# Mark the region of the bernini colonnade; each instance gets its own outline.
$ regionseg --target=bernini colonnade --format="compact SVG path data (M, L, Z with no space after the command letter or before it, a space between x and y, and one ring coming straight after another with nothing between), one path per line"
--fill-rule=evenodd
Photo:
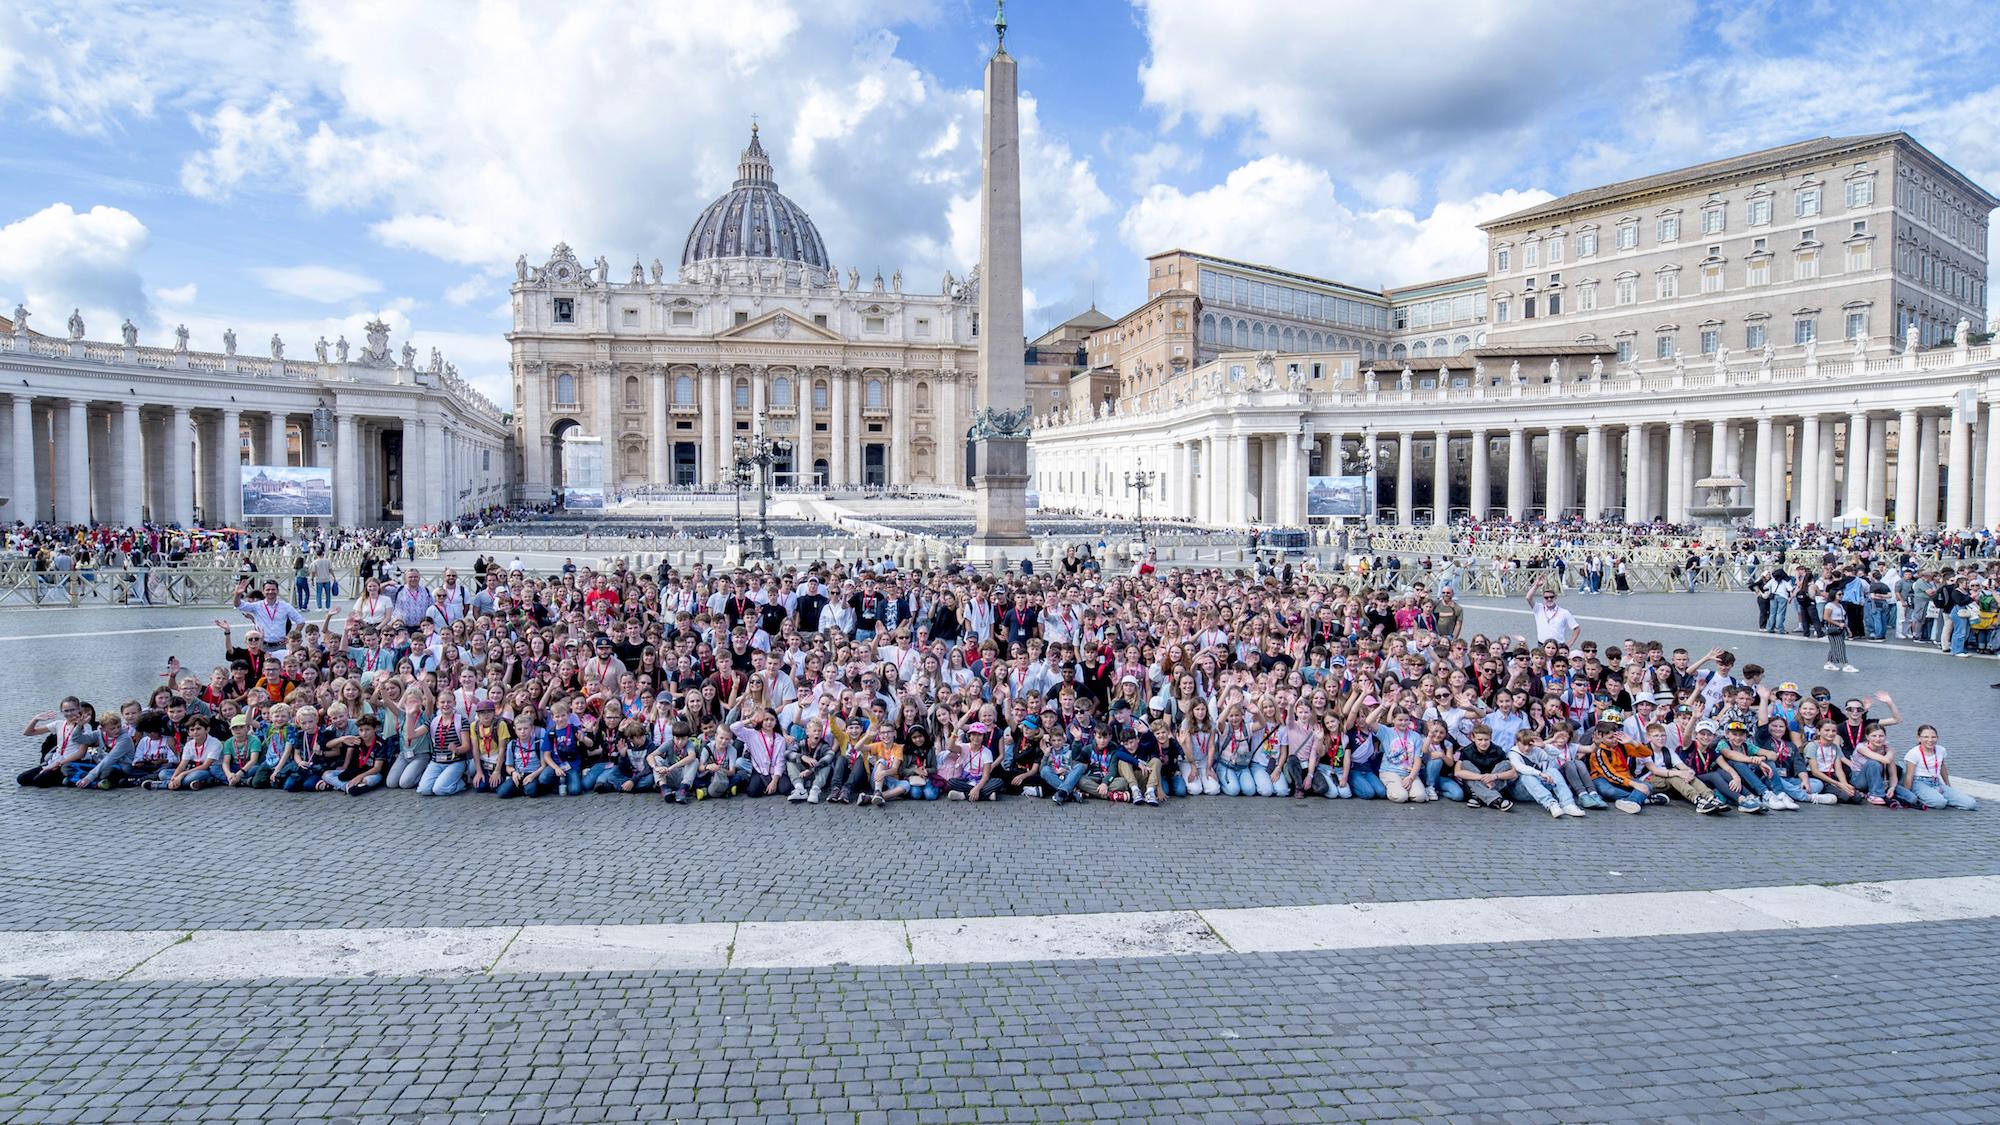
M1045 507L1134 515L1141 501L1126 474L1147 475L1146 513L1226 526L1304 526L1307 477L1365 472L1373 449L1378 521L1410 525L1449 515L1567 516L1684 522L1701 478L1732 475L1746 482L1737 499L1753 523L1828 522L1850 514L1899 525L2000 526L2000 356L1987 344L1869 359L1856 356L1790 362L1560 374L1552 380L1446 374L1427 388L1397 372L1318 377L1299 372L1355 370L1353 356L1278 356L1285 373L1261 370L1255 353L1227 355L1191 374L1186 395L1160 410L1040 418L1035 434L1035 481Z

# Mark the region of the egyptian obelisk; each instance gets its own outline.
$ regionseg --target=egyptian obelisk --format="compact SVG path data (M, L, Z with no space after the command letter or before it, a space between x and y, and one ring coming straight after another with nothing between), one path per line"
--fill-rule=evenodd
M968 559L999 571L1033 552L1026 526L1028 412L1026 406L1022 285L1019 130L1016 63L1004 49L1005 20L1003 0L995 19L996 49L985 70L981 223L981 273L978 298L979 326L978 408L973 425L974 454L975 532L968 546Z

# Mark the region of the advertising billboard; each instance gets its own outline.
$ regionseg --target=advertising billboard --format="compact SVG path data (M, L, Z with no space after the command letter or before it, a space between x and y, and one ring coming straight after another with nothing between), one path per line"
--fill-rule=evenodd
M332 468L247 465L242 468L242 508L245 518L279 517L331 518L333 514Z
M1366 513L1366 498L1367 478L1363 476L1312 476L1308 478L1307 514L1309 518L1333 517L1362 518Z

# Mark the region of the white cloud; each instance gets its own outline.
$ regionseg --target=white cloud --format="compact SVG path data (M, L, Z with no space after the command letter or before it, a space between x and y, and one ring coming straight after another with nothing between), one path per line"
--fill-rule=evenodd
M134 261L149 243L149 231L135 215L121 209L100 205L80 213L66 203L57 203L0 228L0 298L10 310L15 301L23 301L36 318L31 322L40 331L59 332L71 309L81 309L88 324L102 325L100 338L110 337L107 329L129 316L142 320L148 315L147 295Z
M651 8L587 5L556 9L411 5L374 2L300 4L291 54L306 60L331 96L305 99L289 89L233 100L196 118L208 145L183 163L183 184L198 195L216 199L255 186L297 193L315 208L363 208L377 242L468 265L508 267L520 252L538 263L556 241L567 241L584 257L660 259L674 267L694 215L732 181L751 115L758 112L781 188L813 216L837 265L902 271L922 289L947 270L965 274L976 248L954 206L977 191L980 156L978 72L969 64L948 83L899 56L889 25L934 14L930 0L875 4L773 0L752 10L727 0L702 0ZM1087 161L1039 128L1030 99L1024 99L1025 258L1044 291L1089 270L1097 223L1112 210Z
M363 274L327 266L310 264L302 266L254 268L247 271L273 292L329 304L342 303L383 289L380 282Z
M1557 115L1604 82L1642 72L1677 43L1694 10L1690 0L1645 4L1493 3L1488 0L1441 0L1418 4L1323 3L1319 0L1238 0L1222 6L1202 0L1140 0L1150 53L1139 71L1144 97L1174 120L1191 119L1203 133L1229 138L1246 125L1255 135L1236 138L1244 152L1275 151L1324 162L1427 159L1441 150L1519 133L1540 119ZM1329 61L1373 56L1403 57L1408 64L1385 71L1330 72Z
M160 287L153 290L153 296L163 304L182 306L193 304L197 300L198 290L197 282L189 282L179 287Z
M1358 211L1339 201L1332 178L1321 169L1287 157L1266 157L1235 168L1221 184L1191 193L1156 185L1125 214L1120 230L1128 248L1141 255L1179 246L1255 261L1368 287L1419 282L1483 269L1486 240L1475 223L1549 199L1548 192L1511 190L1438 203L1427 216L1397 206Z

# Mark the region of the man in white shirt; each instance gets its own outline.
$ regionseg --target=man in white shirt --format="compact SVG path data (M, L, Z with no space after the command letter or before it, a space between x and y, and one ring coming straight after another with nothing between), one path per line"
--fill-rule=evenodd
M263 585L263 597L259 600L245 600L242 589L238 590L234 603L236 609L251 620L266 643L268 651L282 660L287 645L285 641L292 626L304 624L305 619L297 608L281 599L279 584L274 580L267 580Z
M1537 644L1555 639L1565 650L1575 648L1581 636L1581 625L1572 613L1557 604L1557 594L1553 588L1545 586L1539 575L1531 585L1525 597L1534 614Z

